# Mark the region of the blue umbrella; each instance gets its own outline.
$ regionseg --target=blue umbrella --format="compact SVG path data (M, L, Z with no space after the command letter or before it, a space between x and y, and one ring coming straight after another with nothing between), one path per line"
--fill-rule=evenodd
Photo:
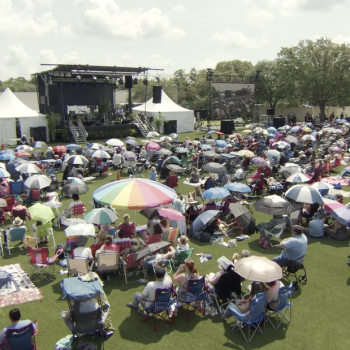
M210 145L204 144L199 147L203 150L212 150L213 149Z
M72 150L79 150L83 148L79 145L75 144L69 144L65 146L71 151Z
M0 154L14 154L15 153L13 149L4 149L6 150L2 150L1 149Z
M269 134L275 134L277 131L277 129L273 127L269 127L267 130Z
M137 147L138 145L137 141L132 139L126 139L124 142L127 144Z
M349 209L345 207L340 207L342 208L337 208L332 211L331 216L337 220L337 221L343 225L345 225L350 226L350 211Z
M209 130L207 133L208 135L213 134L216 132L213 130Z
M216 140L216 141L215 145L219 147L223 147L222 148L227 146L227 143L223 140Z
M329 184L324 182L316 182L310 186L316 189L320 192L322 196L327 195L332 188L332 185Z
M4 153L6 154L1 154L0 156L0 160L10 160L10 161L16 158L17 157L13 154L9 153Z
M293 127L289 130L292 132L299 132L300 128L298 127Z
M234 183L230 182L232 183L228 183L223 187L226 189L233 192L245 193L249 193L251 192L251 188L248 185L240 183Z
M191 235L192 235L200 230L204 227L215 217L221 212L217 210L209 210L200 214L194 221L191 226Z
M215 187L207 190L202 193L202 198L207 199L221 199L226 197L230 195L230 193L227 189L219 187Z

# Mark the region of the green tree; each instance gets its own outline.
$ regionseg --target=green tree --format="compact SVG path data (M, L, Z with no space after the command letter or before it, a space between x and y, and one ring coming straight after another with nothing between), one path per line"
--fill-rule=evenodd
M236 60L228 61L224 61L218 62L215 68L215 73L218 74L227 74L238 75L242 74L244 75L248 75L252 73L254 69L254 67L252 63L248 61L243 61L235 59Z
M255 71L260 71L260 77L258 81L255 86L255 97L256 101L263 102L267 102L271 108L275 108L278 102L292 96L293 92L294 84L287 79L285 79L281 72L280 66L274 61L263 60L258 62L255 67Z
M158 116L154 117L153 122L155 125L155 127L158 133L160 133L161 126L164 122L167 119L159 112Z
M10 78L4 81L0 81L0 91L2 91L7 87L8 87L14 92L34 92L36 91L36 87L34 79L28 80L23 77L18 77L16 78Z
M348 44L339 45L326 38L322 38L315 41L307 40L300 41L297 46L286 48L282 48L278 55L277 61L282 77L294 85L296 95L301 102L308 102L313 104L319 106L322 119L325 117L325 108L327 104L337 104L343 106L348 100L350 88L350 48Z

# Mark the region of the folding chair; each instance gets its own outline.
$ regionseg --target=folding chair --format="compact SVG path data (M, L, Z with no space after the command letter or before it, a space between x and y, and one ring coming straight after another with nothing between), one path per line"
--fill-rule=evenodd
M204 276L198 279L189 280L187 283L187 291L185 295L184 300L179 301L181 305L187 311L183 315L186 321L188 321L193 317L196 312L198 312L203 315L205 314L205 302L211 304L211 299L209 293L205 289L205 278ZM190 313L190 307L194 308L193 309L192 313Z
M264 335L265 324L264 320L265 316L266 298L266 292L255 295L250 301L250 308L248 312L244 313L238 312L232 309L231 311L236 320L240 322L241 326L233 330L234 331L240 330L243 336L247 343L250 343L252 339L257 331ZM248 331L246 336L244 330L245 325L247 327ZM261 328L261 322L264 326L264 329ZM252 329L253 333L251 334Z
M11 194L19 195L23 193L24 191L24 182L21 180L17 181L10 182L10 184Z
M35 337L38 332L38 321L34 321L23 327L16 329L12 329L10 328L5 331L5 343L0 345L4 345L4 349L13 350L17 349L26 350L36 350L37 348L36 344Z
M275 330L278 330L281 325L285 320L288 325L291 321L291 308L292 306L291 299L293 292L293 283L292 283L287 287L280 287L278 297L279 305L277 310L271 310L267 309L267 318L270 323ZM276 323L274 324L271 319L271 316L275 316L276 320ZM287 316L287 312L289 308L289 317Z
M16 207L12 209L12 217L14 218L18 217L25 222L26 225L26 220L28 216L28 211L25 209L16 209Z
M174 311L174 310L178 305L177 298L172 298L173 292L173 285L168 288L160 289L156 289L155 294L155 299L150 305L146 306L141 302L146 314L143 320L144 322L148 320L151 327L154 332L158 331L160 327L164 322L168 322L170 324L174 324L174 316L170 317L170 312ZM153 322L151 321L153 317ZM160 322L156 321L160 320Z
M247 184L247 179L249 172L250 171L243 171L240 176L237 180L237 182L242 182Z
M147 236L146 243L145 241L145 246L148 246L149 244L158 243L162 241L162 235L160 234L156 234L158 235L151 235Z
M50 236L52 240L53 246L51 247L55 247L56 246L53 232L52 225L51 223L46 223L48 224L40 225L38 226L36 232L33 232L33 237L37 248L40 241L40 238L43 238L47 236Z
M280 239L280 237L283 233L286 225L284 222L283 224L279 224L275 226L270 230L272 231L267 231L265 228L264 231L265 236L269 242L269 243L272 248L271 238ZM275 231L275 233L272 232Z
M43 277L49 282L51 281L52 277L56 276L57 274L55 263L58 257L63 251L63 249L58 249L53 257L49 258L49 248L45 247L37 249L29 246L27 248L28 254L30 257L29 263L30 267L30 274L32 279L33 279L37 276L41 275ZM42 272L40 272L47 268L48 270L48 275L49 276L45 277ZM32 271L34 272L36 269L37 273L35 274L31 272Z
M128 282L127 277L131 274L127 271L132 268L136 268L137 272L141 270L144 275L145 280L146 278L146 272L144 268L143 261L142 259L138 260L137 261L137 257L138 253L134 253L127 255L125 262L124 260L120 258L122 266L123 266L123 273L125 277L125 280L126 284L133 283L137 281L132 282Z
M82 204L77 204L72 207L72 216L78 217L79 215L83 215L86 211L86 209L84 205Z
M31 189L29 195L30 196L24 196L24 201L29 202L37 201L41 199L42 195L42 193L40 189Z
M67 258L68 272L68 277L75 276L76 276L80 273L84 275L90 272L89 271L88 259L81 259L77 258L75 259L69 258L68 260Z
M106 252L106 253L97 254L96 259L96 272L100 274L111 273L116 273L119 269L119 253Z
M189 259L191 256L194 250L193 248L183 251L180 251L176 253L174 258L173 261L173 266L174 270L180 265L185 263L185 260Z
M25 247L26 243L25 240L26 236L26 232L27 232L25 227L13 227L9 229L5 234L7 238L7 246L9 255L11 255L10 248L11 250L11 242L21 241Z
M11 179L14 181L16 181L20 179L21 175L21 173L19 172L12 172L11 175Z
M11 195L12 196L2 198L6 201L6 206L2 208L4 212L11 212L13 208L15 205L15 196Z
M168 228L167 234L163 236L163 240L167 242L170 242L173 247L174 245L174 244L178 237L179 233L179 228L170 228L169 230Z

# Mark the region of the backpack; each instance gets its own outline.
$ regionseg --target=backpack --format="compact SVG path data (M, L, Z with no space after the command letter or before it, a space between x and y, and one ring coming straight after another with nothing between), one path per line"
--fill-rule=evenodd
M200 235L200 241L203 242L209 242L211 241L210 237L210 233L208 232L201 232Z
M265 249L270 249L271 247L270 241L265 237L261 236L263 237L260 237L259 242L259 246Z

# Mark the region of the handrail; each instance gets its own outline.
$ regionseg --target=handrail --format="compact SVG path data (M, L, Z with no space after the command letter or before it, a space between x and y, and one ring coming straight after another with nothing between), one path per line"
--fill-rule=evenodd
M82 134L84 137L85 141L86 141L88 134L85 128L80 119L78 119L78 125Z

